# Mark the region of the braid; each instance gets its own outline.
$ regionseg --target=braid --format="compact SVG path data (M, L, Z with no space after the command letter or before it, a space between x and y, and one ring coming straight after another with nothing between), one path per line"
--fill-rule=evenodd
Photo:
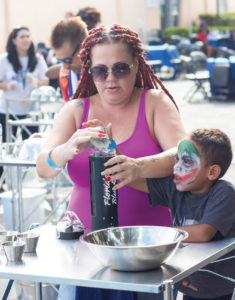
M90 74L89 73L89 69L91 65L91 61L90 56L92 47L98 43L102 44L107 43L115 43L120 42L125 43L131 52L132 56L138 58L139 62L139 69L136 78L135 86L140 88L149 89L159 89L159 86L164 91L177 107L173 97L169 92L161 81L154 73L153 69L147 63L145 59L146 53L143 48L141 41L138 36L138 34L130 30L129 28L114 24L109 30L104 27L95 28L89 31L87 37L84 41L82 45L82 49L80 53L80 57L83 64L82 66L81 77L78 88L73 96L73 99L79 97L87 97L96 94L97 90Z
M82 45L80 53L80 58L82 62L81 77L78 87L73 96L72 99L75 99L79 97L87 97L93 95L97 93L97 90L95 85L90 74L89 73L89 69L91 65L90 55L92 47L97 44L103 42L103 35L104 27L99 27L101 28L94 28L88 32L88 35L82 44Z

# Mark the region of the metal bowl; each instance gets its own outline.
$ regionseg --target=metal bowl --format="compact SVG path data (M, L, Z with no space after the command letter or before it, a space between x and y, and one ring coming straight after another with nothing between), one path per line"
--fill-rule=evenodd
M37 246L40 235L37 233L33 233L29 232L27 233L22 233L17 235L18 240L21 241L25 242L25 245L24 252L28 252L31 253L36 251Z
M11 242L6 242L2 243L2 245L3 249L8 261L13 262L17 262L21 261L24 250L25 244L25 242L21 241L9 241Z
M18 232L16 231L1 231L0 234L0 246L1 244L2 243L8 241L16 241Z
M188 237L188 232L174 228L157 226L127 226L125 227L114 227L91 232L81 237L80 240L87 245L96 257L106 266L108 266L112 269L123 271L140 271L153 269L158 267L171 257L175 252L181 241L182 241Z

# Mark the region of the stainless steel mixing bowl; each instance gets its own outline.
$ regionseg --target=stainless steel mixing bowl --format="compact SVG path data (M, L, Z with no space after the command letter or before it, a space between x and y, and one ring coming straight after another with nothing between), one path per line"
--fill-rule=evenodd
M181 241L182 241L188 237L188 232L174 228L157 226L126 226L124 227L114 227L91 232L81 237L80 240L87 245L96 257L106 266L108 266L112 269L123 271L142 271L157 268L172 256L175 252Z

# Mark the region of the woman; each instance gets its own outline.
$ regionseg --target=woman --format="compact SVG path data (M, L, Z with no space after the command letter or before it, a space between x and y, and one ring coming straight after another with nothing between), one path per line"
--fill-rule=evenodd
M34 45L31 39L29 28L22 26L24 27L18 27L14 29L9 36L7 44L7 52L0 56L0 89L4 91L2 97L0 100L0 121L3 127L3 141L6 142L6 135L5 124L7 108L6 99L22 100L21 102L8 101L8 108L9 118L13 119L13 114L18 118L25 118L32 108L32 103L28 103L23 100L29 99L32 90L43 85L48 85L48 80L45 74L47 66L45 61L41 54L35 54ZM23 132L23 138L27 138L28 136L26 132ZM36 130L35 127L32 131L29 127L31 132Z
M110 122L112 126L112 135L121 153L134 158L156 154L175 146L185 133L180 117L173 99L161 82L155 75L145 60L145 54L137 34L129 29L115 24L112 28L101 27L92 29L83 43L80 54L82 62L81 79L77 90L73 97L75 100L69 102L64 106L55 122L51 133L43 147L37 161L37 170L40 177L52 177L57 175L61 169L68 163L68 172L74 183L74 186L68 209L76 212L86 228L91 228L91 219L89 179L89 166L88 157L89 153L88 142L92 137L102 136L97 127L86 127L88 120L99 119L106 127ZM125 187L119 191L119 225L171 225L170 212L161 207L153 208L148 205L147 195L141 192L135 191L129 187ZM168 160L163 170L159 170L164 175L171 174L173 162ZM129 201L124 200L128 197Z

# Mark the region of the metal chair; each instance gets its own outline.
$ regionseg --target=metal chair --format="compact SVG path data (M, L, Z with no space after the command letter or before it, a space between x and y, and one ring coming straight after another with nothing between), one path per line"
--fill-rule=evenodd
M230 92L231 84L232 84L231 79L231 67L229 63L222 63L218 64L214 64L213 66L211 80L211 87L212 95L211 100L224 100L224 101L228 100Z
M189 73L185 75L185 79L190 80L194 83L193 87L190 87L190 88L185 95L183 99L187 101L188 102L190 102L198 92L202 93L205 99L210 99L210 96L205 86L205 83L209 82L210 77L209 72L207 69L206 61L207 57L206 56L203 52L199 51L192 51L190 55L190 61L189 65L190 73Z

